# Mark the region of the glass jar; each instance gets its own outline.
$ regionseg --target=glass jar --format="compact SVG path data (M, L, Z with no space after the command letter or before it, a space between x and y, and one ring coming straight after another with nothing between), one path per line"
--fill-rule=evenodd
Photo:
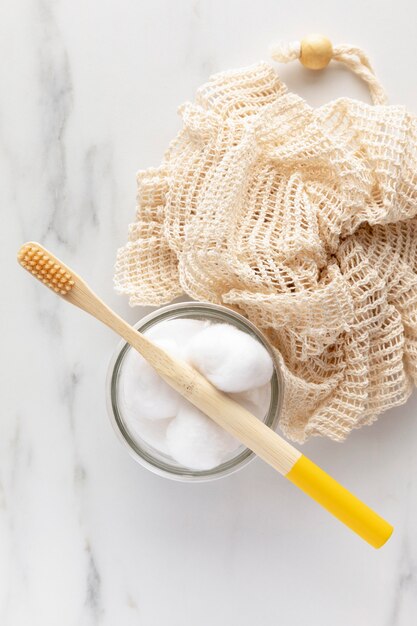
M123 414L123 404L121 400L120 377L127 352L132 348L123 340L117 347L110 361L106 383L108 412L113 426L119 438L127 448L132 457L143 466L157 474L175 480L193 482L213 480L235 472L248 464L254 457L254 453L243 445L236 450L232 457L221 464L209 470L194 470L182 466L168 456L140 438L137 433L132 433ZM139 321L134 327L144 335L153 326L161 322L180 318L230 324L251 335L265 346L273 360L274 372L270 382L270 401L268 410L263 420L270 428L275 429L280 414L283 392L283 383L278 363L267 339L254 325L241 315L223 306L196 302L188 302L170 305L156 310Z

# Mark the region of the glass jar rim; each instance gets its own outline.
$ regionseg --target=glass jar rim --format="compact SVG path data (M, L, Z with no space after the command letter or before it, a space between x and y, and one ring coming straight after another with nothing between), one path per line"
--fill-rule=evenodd
M129 453L136 461L149 470L158 475L171 479L184 482L201 482L214 480L236 472L244 467L254 459L255 455L251 450L245 448L230 459L210 470L193 470L183 467L177 467L161 461L144 449L130 433L123 420L118 400L118 379L124 357L130 346L123 339L116 347L109 364L106 382L106 399L108 415L118 438L127 449ZM283 380L277 358L270 343L263 333L251 322L242 315L224 306L210 303L190 301L172 304L156 309L139 320L134 326L137 330L144 332L154 325L170 319L186 318L221 319L225 323L225 318L231 320L237 325L243 326L245 331L253 334L264 346L272 358L274 369L274 373L271 382L271 394L270 405L264 421L270 428L275 429L277 425L281 410L283 394Z

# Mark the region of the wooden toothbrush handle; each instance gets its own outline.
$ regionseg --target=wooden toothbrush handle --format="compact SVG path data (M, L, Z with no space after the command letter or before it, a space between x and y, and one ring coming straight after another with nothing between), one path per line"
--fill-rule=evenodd
M86 283L77 277L75 286L64 298L81 308L109 327L125 340L145 358L165 381L190 402L285 476L301 455L295 448L239 404L220 391L188 363L175 359L144 336L126 322L107 306L89 287Z

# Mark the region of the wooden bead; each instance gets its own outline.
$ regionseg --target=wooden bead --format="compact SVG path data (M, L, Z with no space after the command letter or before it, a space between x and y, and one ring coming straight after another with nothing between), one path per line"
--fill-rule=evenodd
M307 68L314 70L319 70L325 68L333 57L333 49L331 41L325 36L318 34L312 34L307 36L301 41L300 62Z

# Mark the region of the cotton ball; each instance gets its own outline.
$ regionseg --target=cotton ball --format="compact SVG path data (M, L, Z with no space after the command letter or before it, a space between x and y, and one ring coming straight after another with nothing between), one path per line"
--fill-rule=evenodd
M172 339L165 337L157 337L151 341L164 350L173 357L180 360L184 358L184 346L178 343L172 337Z
M199 332L210 324L206 321L193 319L182 318L178 319L166 320L156 324L148 329L145 334L151 341L166 340L174 342L179 348L183 349L192 338Z
M273 372L273 365L272 360L267 350L257 339L229 324L214 324L204 329L191 340L187 349L187 359L197 369L215 386L219 389L226 392L242 392L265 384L271 379Z
M171 422L167 430L167 444L171 457L182 465L191 469L200 470L209 470L219 465L239 447L240 443L233 437L187 401L182 401L177 416Z
M270 385L268 382L267 384L253 389L237 393L230 393L229 395L231 398L249 411L259 419L263 420L267 413L270 405L271 395L271 390Z
M125 411L132 414L132 419L143 419L156 420L170 418L176 415L180 400L180 395L165 382L145 359L135 349L129 349L124 360L121 374ZM178 349L175 343L165 339L157 339L154 343L178 358Z
M142 442L151 446L159 452L169 455L169 451L166 438L167 429L172 419L159 419L155 420L143 419L139 419L136 414L133 419L125 420L127 428L134 439L140 443Z

